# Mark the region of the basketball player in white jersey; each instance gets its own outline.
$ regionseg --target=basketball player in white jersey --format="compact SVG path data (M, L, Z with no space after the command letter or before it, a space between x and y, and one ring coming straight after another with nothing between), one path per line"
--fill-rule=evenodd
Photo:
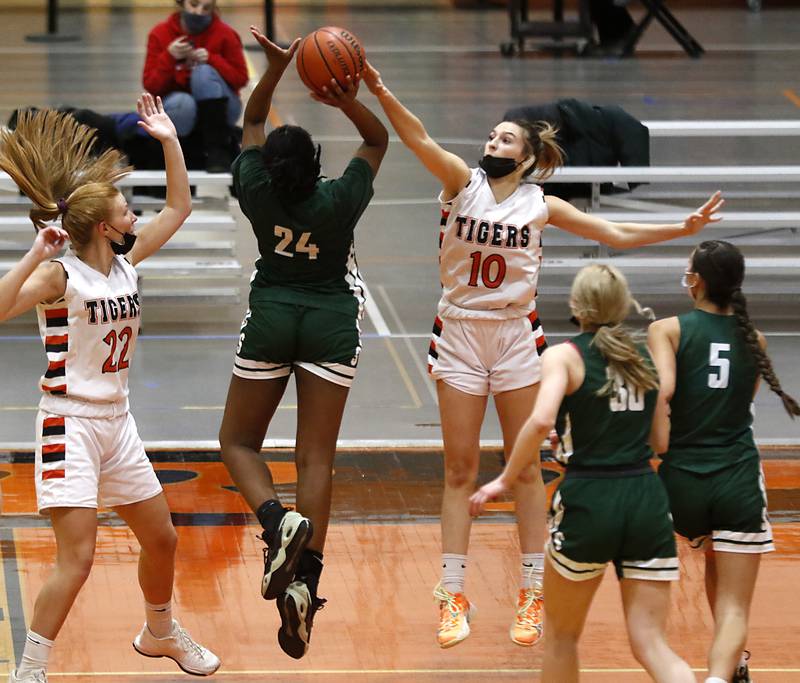
M442 579L433 594L440 604L439 646L454 646L469 636L469 618L474 609L463 591L471 521L468 501L478 477L480 432L489 394L493 395L508 456L522 426L532 412L540 379L539 356L547 345L536 311L535 297L541 257L541 235L547 224L617 248L629 248L694 234L713 221L723 202L718 192L681 224L661 225L614 223L583 213L559 198L544 195L540 186L523 181L531 175L541 183L563 163L553 128L546 124L504 120L491 130L478 168L470 168L464 160L440 147L428 134L421 122L387 89L376 70L368 64L363 80L376 96L400 139L441 182L440 275L443 288L430 347L428 368L437 385L445 454L445 479L442 509ZM542 638L542 578L546 504L544 487L538 460L520 476L514 490L521 553L522 582L510 635L513 642L527 647Z
M135 217L113 184L132 169L120 167L121 154L113 149L96 158L91 156L92 130L54 111L23 114L15 131L0 134L0 165L32 202L31 218L38 233L30 250L0 281L0 322L35 307L49 366L40 381L42 396L36 423L35 484L39 511L50 516L57 543L56 566L37 597L21 661L9 675L9 682L44 683L51 646L92 566L96 541L98 504L113 509L128 524L141 544L138 575L145 602L146 623L132 643L138 652L149 657L171 657L185 672L209 676L221 665L216 655L194 642L172 617L171 602L177 537L162 488L146 455L128 406L128 373L135 346L141 310L135 265L158 250L175 233L191 212L191 198L185 165L175 129L159 101L146 94L137 103L143 129L162 143L166 165L167 189L166 206L142 229L134 234ZM71 247L58 258L66 241ZM60 219L61 227L48 224Z

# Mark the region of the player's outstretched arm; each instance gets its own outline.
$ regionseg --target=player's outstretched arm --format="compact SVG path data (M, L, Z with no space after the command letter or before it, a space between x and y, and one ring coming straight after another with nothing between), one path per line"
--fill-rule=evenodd
M267 69L261 78L248 99L243 116L243 131L242 148L253 146L261 146L265 143L266 137L264 129L271 106L271 102L274 91L286 68L291 61L300 44L300 38L295 39L288 49L284 49L272 42L254 26L250 26L250 32L263 49L268 63Z
M188 176L182 151L174 125L164 110L160 97L155 99L145 92L137 102L137 108L140 118L139 125L150 135L161 142L164 154L167 184L166 202L164 208L143 228L137 232L137 239L129 255L129 260L134 265L156 252L169 240L191 214L191 196Z
M56 301L63 296L66 288L66 276L62 266L48 261L60 253L68 237L66 231L58 227L50 226L39 230L31 248L13 268L0 279L0 321L5 321L23 313L40 303Z
M552 225L585 238L595 240L616 248L631 248L661 242L680 237L690 236L699 232L708 224L722 220L718 213L724 204L720 191L713 194L702 206L687 216L683 223L669 224L624 223L612 222L596 216L582 212L567 202L554 196L547 196L546 201L549 213L549 221Z
M542 357L542 380L533 412L522 428L503 471L498 477L483 486L470 497L470 513L474 516L479 515L485 504L502 493L511 490L521 473L533 462L538 461L540 447L544 439L548 437L555 424L558 411L569 384L569 366L575 363L577 352L566 344L560 344L547 350Z
M421 121L394 96L384 84L379 73L368 61L362 78L367 87L378 99L392 126L402 141L418 158L429 171L441 181L446 198L451 198L458 194L466 185L470 177L469 167L463 159L444 149L430 137Z

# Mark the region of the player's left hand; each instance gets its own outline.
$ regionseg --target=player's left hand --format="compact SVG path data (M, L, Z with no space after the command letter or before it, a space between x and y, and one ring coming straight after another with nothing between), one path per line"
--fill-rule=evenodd
M315 100L321 103L338 108L345 108L350 105L355 101L360 80L358 77L354 79L348 74L345 86L341 87L335 79L331 79L328 85L324 86L322 93L318 93L311 91L310 96Z
M722 216L716 215L725 203L721 191L717 191L698 209L687 217L684 223L684 228L688 234L695 234L701 230L709 223L713 223L722 220Z
M255 26L251 25L250 30L251 34L264 51L267 60L270 67L276 67L284 70L291 61L300 45L301 39L297 37L286 50L270 40Z
M173 138L177 140L177 133L174 125L169 117L164 111L163 105L160 97L153 98L149 93L143 93L141 97L137 100L137 111L140 117L138 125L154 138L162 142Z
M477 517L482 511L485 504L508 490L508 488L502 477L498 477L483 486L471 496L469 500L470 504L470 515Z

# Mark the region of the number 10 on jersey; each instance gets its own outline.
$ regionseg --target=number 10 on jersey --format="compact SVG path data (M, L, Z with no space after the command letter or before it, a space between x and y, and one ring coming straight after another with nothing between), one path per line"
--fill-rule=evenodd
M480 251L476 251L469 254L472 261L470 276L468 286L477 287L479 276L482 283L486 288L495 289L501 285L506 275L506 262L503 256L496 253L488 254L483 258L484 254Z

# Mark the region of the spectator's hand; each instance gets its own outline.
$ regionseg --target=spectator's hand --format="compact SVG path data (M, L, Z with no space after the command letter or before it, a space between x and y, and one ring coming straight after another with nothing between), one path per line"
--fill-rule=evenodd
M367 61L365 64L365 69L360 76L363 80L370 92L374 95L379 95L382 91L386 90L386 88L382 81L380 73Z
M696 211L688 216L684 223L684 229L690 234L694 234L700 231L709 223L721 221L723 217L715 215L722 207L725 201L722 197L720 191L717 191Z
M342 109L351 105L355 101L359 84L358 76L354 81L348 74L346 83L343 89L334 78L328 85L323 87L323 93L310 92L310 95L314 100L327 105Z
M138 123L150 136L162 142L172 139L177 139L177 133L173 123L169 117L164 111L162 102L160 97L153 98L149 93L143 93L141 97L137 100L137 111L141 119Z
M208 51L204 48L199 48L191 51L191 57L194 64L202 64L208 62Z
M470 506L470 515L477 517L482 511L485 504L508 490L508 487L501 475L483 486L471 496L469 500Z
M68 233L62 228L54 226L48 226L38 231L30 252L33 256L41 262L50 259L59 254L65 243L69 238Z
M170 55L175 59L179 61L186 59L193 52L193 46L186 36L181 36L174 40L169 44L167 49Z
M272 42L254 26L250 26L250 32L263 49L267 59L269 67L275 67L284 70L291 61L300 44L300 38L295 39L288 49L284 49Z

